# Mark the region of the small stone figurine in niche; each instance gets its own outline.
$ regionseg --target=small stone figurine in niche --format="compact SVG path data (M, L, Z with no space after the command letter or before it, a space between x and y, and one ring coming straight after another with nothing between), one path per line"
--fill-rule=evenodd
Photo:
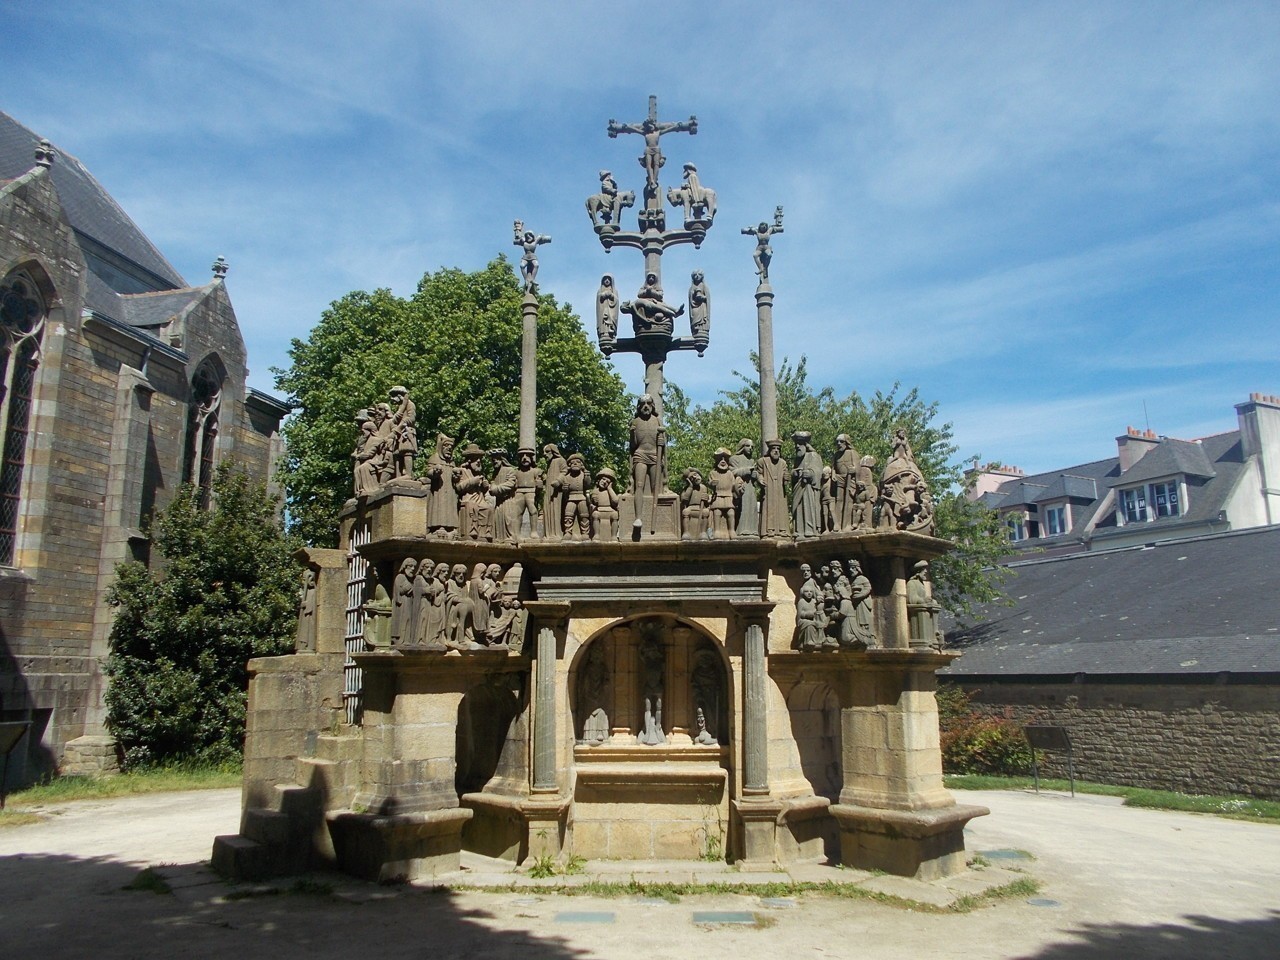
M666 657L661 642L655 634L649 633L643 640L639 648L641 663L642 694L644 706L643 726L637 738L640 743L650 745L665 743L666 739L663 727L662 707L664 692Z
M315 569L308 567L304 573L302 594L300 600L298 620L295 643L295 649L299 652L315 651L316 641L317 586L318 576Z
M713 746L718 746L718 741L708 732L704 712L702 708L698 707L696 713L696 721L697 733L693 740L694 744Z
M589 744L600 744L610 737L610 729L607 708L610 674L605 658L604 647L597 642L589 649L578 685L578 708L586 713L580 743Z

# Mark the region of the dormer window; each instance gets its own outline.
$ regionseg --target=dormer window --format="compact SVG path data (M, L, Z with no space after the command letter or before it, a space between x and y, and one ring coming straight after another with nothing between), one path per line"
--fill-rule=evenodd
M1005 522L1010 542L1017 542L1027 539L1027 534L1026 525L1023 516L1019 515L1008 515Z
M1181 516L1185 512L1184 491L1181 481L1172 479L1117 490L1117 517L1121 525Z
M1157 483L1151 484L1151 502L1157 517L1175 517L1180 515L1179 494L1179 484L1173 480L1168 482Z
M1064 534L1068 531L1067 509L1065 505L1060 505L1043 508L1044 522L1047 536L1056 536Z
M1119 491L1120 499L1120 515L1125 523L1144 522L1149 519L1145 486Z

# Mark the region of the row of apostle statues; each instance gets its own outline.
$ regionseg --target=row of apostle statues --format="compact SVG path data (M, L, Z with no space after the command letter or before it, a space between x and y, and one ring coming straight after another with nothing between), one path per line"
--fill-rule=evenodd
M379 577L376 568L370 567L366 601L362 607L365 614L365 646L370 649L474 650L483 648L520 649L524 637L525 613L517 595L521 571L518 564L505 575L499 564L476 563L472 569L461 563L434 562L428 558L405 558L397 566L389 591Z
M427 497L427 534L438 537L513 543L522 538L612 541L620 538L620 492L617 474L607 467L592 472L579 452L564 455L556 443L543 445L541 464L533 448L518 449L514 462L505 448L485 450L470 442L455 459L455 440L442 432L416 478L416 409L403 386L390 391L390 401L359 412L360 438L353 453L355 496L367 497L391 483L423 485ZM825 465L807 430L793 433L793 458L783 459L781 439L768 439L764 456L756 458L753 440L740 439L734 452L719 447L708 473L691 467L682 474L678 493L681 537L685 539L780 538L810 539L829 534L905 531L931 535L934 530L934 503L903 428L893 436L891 456L877 478L875 457L859 455L847 434L838 435L833 462ZM659 498L669 493L666 459L666 431L651 395L640 396L629 432L631 515L636 531L655 530Z

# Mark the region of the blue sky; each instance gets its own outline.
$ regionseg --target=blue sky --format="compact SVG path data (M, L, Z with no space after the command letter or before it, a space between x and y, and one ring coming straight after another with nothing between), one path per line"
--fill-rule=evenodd
M191 282L205 282L214 255L231 261L228 287L250 348L251 382L263 390L328 303L355 288L411 293L424 270L477 268L510 246L513 218L555 239L540 251L542 287L588 315L601 274L612 272L625 296L642 282L639 253L601 251L582 207L603 167L639 193L638 137L607 138L607 120L639 121L656 93L662 120L699 116L699 134L664 137L666 186L689 160L720 197L717 221L701 251L681 246L663 258L668 300L682 297L690 269L703 268L712 294L712 347L703 359L683 353L668 363L668 377L706 403L755 349L753 243L738 230L786 206L786 232L773 243L777 356L808 356L813 383L869 393L901 381L940 403L964 455L979 455L1037 471L1108 456L1127 424L1186 439L1235 428L1234 405L1253 391L1280 392L1280 3L683 3L177 2L8 0L3 109L81 159ZM639 360L620 356L616 365L633 390L641 385Z

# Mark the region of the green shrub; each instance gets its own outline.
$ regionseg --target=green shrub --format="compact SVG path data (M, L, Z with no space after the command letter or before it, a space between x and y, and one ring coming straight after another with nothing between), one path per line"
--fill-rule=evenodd
M238 470L224 466L215 477L212 506L204 510L191 487L180 488L171 504L155 517L150 530L158 561L149 568L137 562L122 563L108 596L116 611L106 669L110 681L106 695L108 727L122 746L126 767L135 769L179 760L218 763L239 758L243 745L248 659L292 650L300 574L292 555L295 545L282 532L275 503L263 487Z
M986 774L1008 774L1023 773L1030 769L1032 759L1031 750L1020 727L1007 716L991 716L972 709L971 696L958 686L943 683L937 692L943 769L945 773Z

